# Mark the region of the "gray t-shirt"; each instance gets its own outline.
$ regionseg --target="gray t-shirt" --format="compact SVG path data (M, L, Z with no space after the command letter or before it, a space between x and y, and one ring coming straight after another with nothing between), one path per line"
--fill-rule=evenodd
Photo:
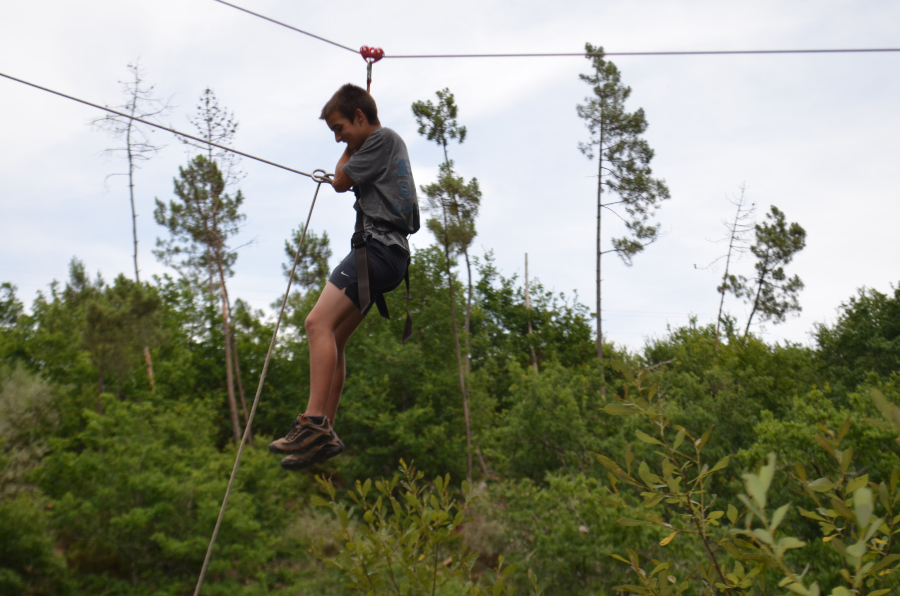
M416 190L405 143L397 133L387 128L380 128L371 133L359 149L343 167L343 172L355 182L353 189L357 199L355 208L362 211L365 231L386 246L398 244L409 254L407 235L419 230L419 211Z

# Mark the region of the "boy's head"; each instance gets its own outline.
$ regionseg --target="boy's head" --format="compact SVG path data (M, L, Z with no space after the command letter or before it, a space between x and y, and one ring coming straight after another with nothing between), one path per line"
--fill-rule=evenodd
M319 119L325 120L329 127L334 133L337 142L345 142L353 149L358 149L362 143L375 128L380 128L376 103L370 94L364 89L352 84L346 84L340 88L324 106Z
M376 125L380 124L377 113L377 106L371 95L365 89L349 83L342 86L323 107L320 118L327 121L328 115L335 111L352 122L357 109L361 110L370 124Z

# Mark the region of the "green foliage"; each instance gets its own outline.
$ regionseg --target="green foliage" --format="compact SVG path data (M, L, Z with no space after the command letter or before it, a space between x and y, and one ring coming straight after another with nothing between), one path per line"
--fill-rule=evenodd
M238 253L227 250L227 240L238 232L240 222L246 217L239 212L244 199L240 189L233 196L225 192L226 180L215 161L211 161L202 155L196 155L187 167L179 167L179 177L174 180L174 191L177 199L166 204L156 198L155 221L167 229L172 237L167 240L157 239L157 249L153 252L159 259L199 285L205 275L211 279L221 265L224 275L230 275Z
M604 593L612 586L623 582L627 574L609 557L620 549L623 543L634 543L637 539L629 528L618 525L615 507L598 506L597 496L602 490L601 483L597 478L574 472L547 475L540 484L527 479L502 481L491 485L484 497L484 502L474 508L476 519L465 526L466 539L473 549L496 560L502 552L508 560L533 570L551 594L587 594ZM529 581L520 570L513 577L518 586L527 586ZM645 538L652 533L645 531L640 534Z
M772 205L764 223L755 225L755 242L749 249L757 259L754 267L756 272L752 280L742 276L729 275L723 287L739 298L744 298L751 307L744 333L746 338L754 317L758 313L760 322L772 321L775 325L785 321L788 314L802 310L799 304L798 295L804 286L799 276L787 277L784 268L806 244L806 232L796 221L787 225L784 213Z
M471 488L466 481L462 486L463 501L458 502L449 490L450 475L436 477L433 483L422 484L424 474L401 460L399 472L390 480L378 480L373 484L370 478L363 483L357 481L355 489L347 494L360 510L361 521L350 518L354 508L336 498L336 489L330 480L318 477L318 481L328 493L330 501L314 496L313 503L332 509L342 528L335 534L345 547L336 558L329 557L319 550L315 553L327 563L341 570L348 579L349 587L363 594L447 594L491 594L495 596L512 593L508 590L508 576L516 570L514 566L503 566L502 556L488 586L481 586L475 570L477 555L466 547L459 530L468 520L465 512L471 498ZM541 594L533 574L529 573L535 594Z
M320 237L311 230L307 230L294 275L294 283L307 293L314 290L319 290L323 287L330 273L329 260L332 255L328 234L324 231ZM287 260L282 266L285 277L290 277L291 269L303 231L303 226L291 231L291 238L285 241L284 249Z
M626 549L628 557L613 556L633 569L637 583L621 585L615 589L629 593L661 595L691 593L768 593L770 583L804 596L819 596L819 583L805 579L828 569L806 568L799 572L792 552L808 545L781 527L792 507L788 502L771 511L768 496L776 471L775 454L755 473L742 474L746 493L738 496L740 504L720 502L711 490L713 475L728 468L732 456L726 456L711 466L702 453L713 432L711 428L697 438L682 426L670 424L656 386L644 386L644 372L629 378L631 391L604 407L606 414L645 417L653 432L635 431L638 442L651 446L655 458L637 461L631 444L627 445L624 466L606 456L597 454L598 461L609 469L609 496L602 501L627 509L630 515L619 520L623 526L658 526L670 532L659 544L665 547L680 536L698 541L705 556L680 573L672 563L653 559L653 571L645 571L636 550ZM798 507L800 515L819 522L822 542L831 545L838 556L839 577L831 596L843 596L855 593L886 594L896 588L899 555L891 553L895 524L900 522L894 513L900 503L900 468L893 468L890 484L871 481L868 474L852 473L854 447L841 445L852 425L848 418L836 433L823 425L824 435L815 435L816 442L830 455L837 473L809 481L804 465L796 464L797 479L814 507L809 510ZM900 431L900 411L875 391L875 400ZM875 518L875 492L884 515Z
M49 531L48 513L45 505L39 497L31 494L24 494L10 500L0 499L0 594L8 596L67 594L65 578L65 560L54 554L52 535ZM0 459L0 470L3 467Z
M136 404L105 399L103 415L86 411L86 428L69 438L51 439L52 453L46 458L38 480L47 497L53 499L53 521L71 567L90 585L114 590L117 585L143 586L149 589L185 591L196 578L233 461L233 451L220 452L213 447L209 410L202 404L171 404L163 409L146 403ZM281 475L266 454L249 449L243 458L242 474L232 494L226 521L217 543L217 556L209 567L210 583L230 583L251 580L273 555L277 539L268 532L281 526L277 511L300 479Z
M864 288L840 307L838 321L832 326L821 324L816 325L815 336L818 347L817 355L822 367L845 387L852 389L865 380L867 373L874 373L885 379L900 368L900 288L894 288L892 295Z
M445 149L450 140L456 140L460 143L464 142L466 135L466 127L458 125L457 118L458 110L453 94L446 88L436 92L438 99L437 106L430 100L413 102L412 107L413 113L419 126L418 134L425 136L428 140L436 142Z
M48 449L45 438L56 426L58 415L54 409L52 389L46 382L30 372L19 362L12 371L0 366L0 450L3 465L0 469L0 498L33 491L28 476L41 462Z

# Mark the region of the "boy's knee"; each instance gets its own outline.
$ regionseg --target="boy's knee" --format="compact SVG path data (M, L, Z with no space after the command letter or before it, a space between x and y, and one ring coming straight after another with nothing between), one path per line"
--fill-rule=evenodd
M305 319L304 325L308 336L316 335L324 330L325 326L319 317L312 311Z

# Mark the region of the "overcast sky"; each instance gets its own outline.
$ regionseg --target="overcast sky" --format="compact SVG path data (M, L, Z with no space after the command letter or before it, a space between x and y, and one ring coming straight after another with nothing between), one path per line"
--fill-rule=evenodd
M673 196L657 214L666 234L625 268L612 254L604 259L604 323L609 340L635 348L696 316L702 324L715 321L719 269L701 269L725 252L723 221L733 215L729 200L743 183L760 219L772 203L807 230L807 247L788 268L803 279L802 316L764 330L766 340L808 342L815 322L834 322L837 306L864 285L886 292L898 281L900 200L897 179L900 145L900 54L877 54L613 58L633 92L627 108L644 108L649 124L646 138L655 151L653 174L666 180ZM148 82L177 106L163 122L185 131L200 93L209 86L240 123L235 147L304 171L333 168L342 150L318 115L323 104L343 82L366 83L363 58L208 0L33 0L0 3L0 72L102 104L123 103L119 81L127 77L126 63L140 58ZM590 90L577 76L590 68L586 58L383 60L375 65L373 89L383 124L397 130L407 142L417 184L432 182L443 154L419 135L409 105L447 86L457 96L460 122L468 128L466 143L449 148L461 176L478 178L484 192L475 253L492 250L504 275L522 274L527 251L532 275L550 289L578 297L594 309L595 167L576 148L588 135L574 108ZM587 41L611 51L900 47L900 3L888 1L620 1L290 2L283 0L234 0L238 4L351 47L380 46L388 53L578 52ZM130 211L124 178L106 176L125 170L122 161L101 155L114 141L88 126L98 111L0 78L0 281L13 281L26 304L53 279L64 280L73 255L109 280L121 271L132 276ZM264 309L283 291L283 241L306 217L314 186L308 179L244 159L247 222L235 244L242 244L230 293ZM154 197L172 199L172 178L188 158L185 147L162 131L151 136L166 147L136 175L141 267L145 276L166 271L150 254L156 237L165 233L152 218ZM332 237L335 264L348 248L354 220L350 197L325 189L311 227ZM725 309L744 323L748 308L729 298ZM434 241L424 227L411 243L421 248ZM739 261L735 272L751 274L751 258ZM622 231L607 217L606 239Z

